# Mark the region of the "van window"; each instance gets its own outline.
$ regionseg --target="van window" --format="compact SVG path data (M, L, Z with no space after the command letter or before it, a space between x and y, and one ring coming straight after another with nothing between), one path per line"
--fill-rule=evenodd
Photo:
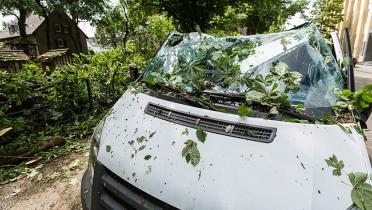
M337 102L338 98L334 92L335 88L342 89L344 83L341 71L329 47L315 26L309 25L298 29L279 33L259 35L231 37L216 37L198 33L182 34L175 34L169 38L146 68L144 79L153 77L165 85L183 89L187 92L207 91L216 93L233 94L243 94L250 89L250 84L246 83L247 79L256 78L257 75L267 75L273 67L280 62L286 64L290 71L299 72L302 76L298 90L287 93L291 104L304 104L306 108L332 107Z

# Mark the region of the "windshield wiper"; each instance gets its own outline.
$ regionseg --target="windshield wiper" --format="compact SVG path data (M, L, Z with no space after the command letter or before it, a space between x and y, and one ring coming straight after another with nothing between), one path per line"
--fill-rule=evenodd
M246 100L245 96L241 95L235 95L222 93L218 93L203 91L199 91L198 93L206 94L215 98L219 98L222 99L227 98L230 100L237 102L245 102ZM298 118L302 120L306 120L311 122L315 122L316 120L315 118L302 114L298 113L291 109L288 109L280 108L278 109L279 113L288 115Z
M195 93L201 94L205 94L213 97L217 99L226 98L227 98L233 101L239 102L246 101L245 96L239 95L235 95L222 93L218 93L203 91L199 91Z
M294 111L290 109L286 109L280 108L278 109L279 113L280 113L292 116L293 117L300 118L298 119L306 120L310 122L315 122L316 120L316 119L307 115L301 114Z
M187 93L182 92L177 89L170 87L160 83L154 84L156 85L151 85L144 81L147 85L163 90L161 91L169 92L173 93L176 97L188 103L198 107L212 110L217 111L217 108L212 105L211 103L207 103L194 96Z

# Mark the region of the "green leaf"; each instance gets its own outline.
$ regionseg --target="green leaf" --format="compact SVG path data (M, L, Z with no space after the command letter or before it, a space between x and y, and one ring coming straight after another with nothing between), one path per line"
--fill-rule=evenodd
M266 93L267 95L267 88L264 82L261 82L257 80L255 82L254 80L253 87L254 85L254 90L261 93L265 95Z
M200 162L200 153L197 147L197 143L191 140L188 140L184 142L185 146L182 151L182 157L185 157L185 159L187 163L191 162L192 165L195 166Z
M199 25L197 25L196 24L195 29L199 35L200 37L202 35L202 31Z
M354 172L356 173L349 173L348 175L350 183L355 187L365 182L368 178L368 174L366 173L358 172Z
M138 137L137 140L140 144L141 143L145 140L146 140L146 137L144 136L140 136L142 137Z
M369 184L365 183L363 184L362 184L357 187L353 188L351 194L352 200L356 205L359 209L364 210L368 210L372 209L372 186Z
M368 104L372 103L372 96L368 94L363 94L362 97L366 102L366 103L370 103Z
M295 105L291 105L295 108L296 112L300 113L305 112L305 108L304 104L299 104Z
M336 101L336 106L342 108L347 108L348 107L348 103L347 103L343 101L338 101L337 103Z
M138 148L138 151L144 150L143 149L147 146L143 145L142 146Z
M253 111L249 106L248 108L245 104L241 104L239 107L239 111L238 112L239 116L243 117L250 116L252 115Z
M353 173L349 173L348 175L350 182L353 186L353 188L351 194L352 200L359 208L363 210L367 210L372 209L372 186L366 182L368 178L368 174L366 173L360 172L357 172Z
M155 84L159 84L158 83L157 79L152 75L151 74L147 75L147 77L145 78L145 82L152 86L157 85Z
M306 124L310 122L307 120L299 119L292 116L286 115L284 115L284 119L282 119L286 122L300 123L304 123Z
M372 91L372 84L368 84L366 85L361 89L365 92Z
M252 91L248 91L246 94L246 99L249 103L251 101L255 101L257 102L262 100L265 96L266 95L262 93L255 90L250 90Z
M275 92L277 89L279 85L277 84L279 83L274 83L272 87L271 92Z
M344 168L344 163L341 159L341 161L338 161L337 157L333 154L329 159L325 159L325 161L329 167L335 168L332 172L334 176L341 176L342 169Z
M152 156L151 155L147 155L143 158L146 160L149 160Z
M276 74L280 77L284 76L289 70L289 68L287 64L282 62L279 62L279 64L278 62L272 70L272 72Z
M185 128L184 131L182 131L181 135L187 135L188 137L189 132L188 128Z
M110 152L111 150L111 145L106 145L106 152Z
M257 133L253 131L248 130L246 131L248 136L253 137L257 137Z
M364 135L364 132L359 125L353 125L354 130L359 134L362 135Z
M270 109L270 114L276 115L279 114L277 107L276 108L275 106Z
M228 125L227 127L226 125L225 132L227 133L231 133L234 128L234 126L232 125Z
M348 134L352 134L352 132L350 128L348 127L346 127L340 124L336 124L341 128L342 131Z
M202 128L197 128L196 133L196 135L199 141L201 141L203 143L205 142L207 135L208 134L201 129Z

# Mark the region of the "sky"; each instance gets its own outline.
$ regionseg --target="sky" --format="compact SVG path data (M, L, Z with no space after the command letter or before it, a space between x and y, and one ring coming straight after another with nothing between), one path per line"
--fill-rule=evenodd
M302 16L301 14L296 14L296 15L289 19L286 24L285 26L288 30L289 29L299 25L303 24L305 21ZM89 22L81 22L79 25L79 26L84 32L88 37L94 37L95 29ZM14 19L14 17L12 16L7 16L3 17L0 13L0 28L2 22L8 22ZM120 1L118 0L110 0L111 4L111 5L115 5ZM310 0L310 5L312 5L312 3L316 0ZM305 11L305 14L309 14L309 11Z

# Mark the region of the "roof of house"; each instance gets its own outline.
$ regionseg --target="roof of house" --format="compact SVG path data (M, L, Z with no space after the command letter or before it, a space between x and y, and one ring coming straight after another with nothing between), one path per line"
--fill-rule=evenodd
M23 52L25 51L19 50L0 50L0 61L25 61L29 60L29 56L28 55Z
M63 49L54 49L47 52L39 56L38 56L37 60L41 62L44 62L50 60L59 56L61 56L68 53L69 51L69 49L67 48Z
M34 14L32 14L26 18L26 34L29 35L33 34L38 27L44 22L45 18L33 13ZM20 36L20 34L19 32L13 33L8 32L10 31L0 31L0 40L5 39L7 39ZM87 38L87 35L79 28L83 33ZM68 17L66 14L65 15Z
M33 34L36 29L44 22L45 18L37 15L36 14L32 14L26 18L26 34L28 35ZM20 36L19 32L13 33L8 32L10 31L3 31L1 32L0 33L0 39L5 39L9 38L16 37Z

